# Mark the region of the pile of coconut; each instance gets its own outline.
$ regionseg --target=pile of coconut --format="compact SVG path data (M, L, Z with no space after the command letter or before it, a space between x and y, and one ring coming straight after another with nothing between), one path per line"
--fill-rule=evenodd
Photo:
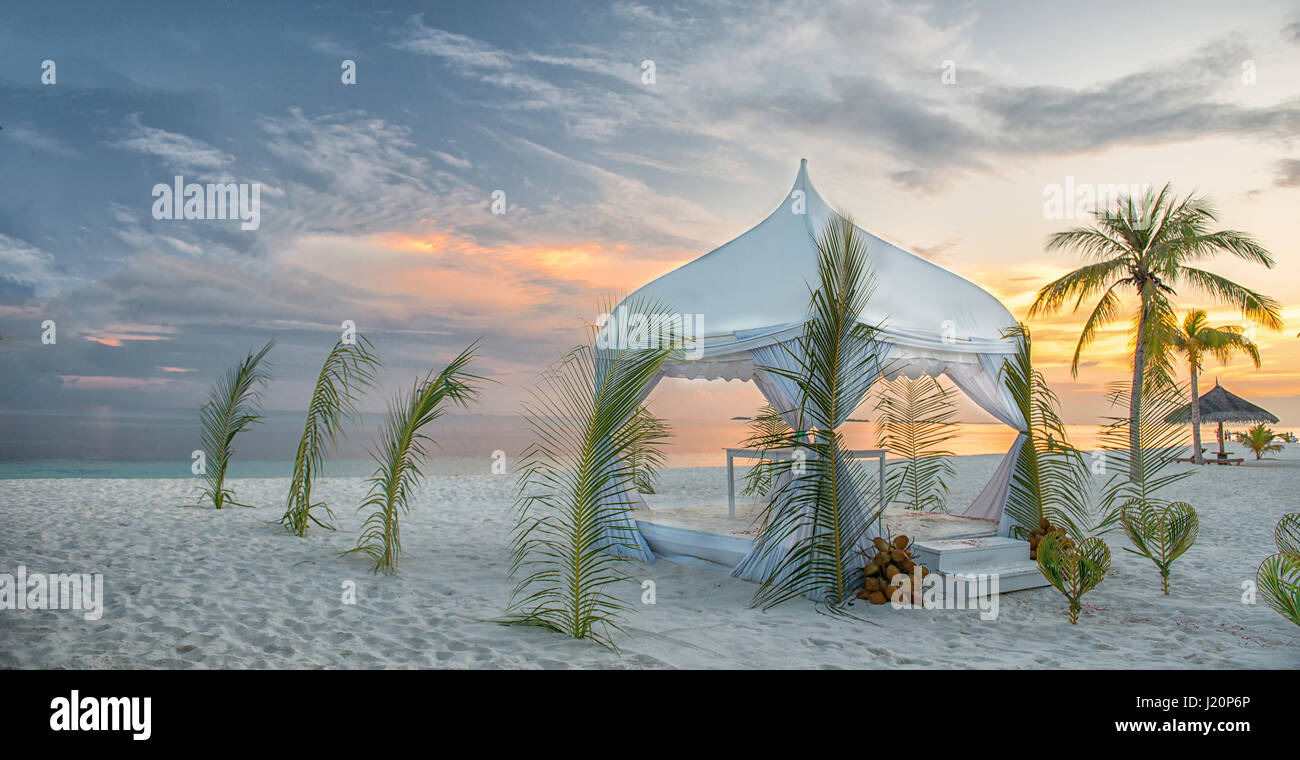
M875 604L881 605L893 600L901 604L922 604L921 588L913 588L915 583L929 574L929 570L913 560L912 541L907 535L899 535L890 540L880 537L873 539L876 553L864 568L864 588L857 593L857 597ZM896 581L896 576L903 576Z
M1040 518L1040 522L1037 528L1036 528L1028 534L1028 540L1030 548L1030 559L1037 559L1037 547L1045 537L1053 533L1060 533L1065 537L1067 546L1072 546L1068 536L1063 529L1052 526L1046 518Z

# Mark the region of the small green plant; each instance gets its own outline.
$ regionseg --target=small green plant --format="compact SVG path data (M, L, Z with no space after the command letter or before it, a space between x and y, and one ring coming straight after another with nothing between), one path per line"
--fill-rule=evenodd
M373 384L379 361L370 342L358 335L355 343L337 342L324 362L308 407L304 431L296 453L282 525L295 536L304 537L310 523L334 531L334 514L325 502L312 503L311 496L312 480L323 472L327 451L341 431L344 418L355 415L355 404L361 391ZM319 510L323 515L314 514L312 510Z
M1076 625L1081 606L1081 597L1100 584L1110 570L1111 555L1109 549L1103 540L1095 536L1087 538L1077 544L1066 533L1054 532L1044 536L1037 549L1037 561L1040 571L1049 582L1068 599L1070 623Z
M368 481L371 485L369 494L358 510L370 509L371 513L365 520L356 546L343 554L362 553L373 559L372 571L377 574L393 575L397 573L400 550L400 517L409 513L411 497L423 479L422 466L428 455L427 445L434 441L423 432L424 428L444 414L448 402L465 408L479 396L478 376L467 372L466 368L475 357L476 342L456 357L437 375L431 374L416 382L409 393L399 391L391 402L376 444L370 454L377 464L376 472Z
M1276 443L1277 437L1274 432L1263 425L1263 423L1249 429L1239 437L1240 442L1254 453L1257 460L1261 460L1264 454L1277 453L1282 451L1283 447L1280 443Z
M635 420L645 389L659 373L666 359L676 354L674 335L647 348L600 348L599 333L592 327L589 344L578 345L542 374L522 414L535 439L521 457L509 576L516 580L502 625L537 627L618 650L612 638L629 606L610 591L612 586L631 580L626 552L635 545L635 522L628 516L636 487L631 456L640 439ZM627 304L627 310L657 324L668 309L639 300Z
M877 448L886 449L900 458L888 464L886 488L886 503L898 503L908 509L945 512L948 482L955 472L949 459L954 455L943 446L957 435L955 421L956 411L954 397L932 377L924 375L914 379L903 377L882 383L876 406L878 425Z
M1123 505L1120 513L1119 524L1137 550L1124 547L1126 551L1146 557L1155 563L1161 574L1163 592L1168 596L1170 568L1174 560L1191 548L1198 536L1199 522L1197 514L1191 506L1183 502L1174 502L1163 506L1140 499L1132 499Z
M628 455L634 485L641 494L654 494L656 481L659 471L668 461L662 445L672 436L672 430L666 421L653 415L647 407L642 405L630 421L632 442Z
M1295 624L1300 625L1300 512L1284 515L1275 528L1275 542L1278 552L1266 558L1257 570L1256 579L1258 589L1269 606Z
M234 501L232 491L224 486L230 461L235 451L233 443L236 436L260 422L262 418L258 408L262 391L272 377L261 364L273 346L275 341L269 341L260 351L249 353L243 360L231 368L209 388L209 400L200 410L201 441L204 453L204 466L203 475L205 486L201 488L200 500L207 500L218 510L227 505L248 506Z

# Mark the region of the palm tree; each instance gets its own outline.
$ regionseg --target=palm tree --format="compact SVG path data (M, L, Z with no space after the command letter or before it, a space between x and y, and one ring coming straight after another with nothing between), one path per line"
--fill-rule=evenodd
M1208 317L1204 310L1194 309L1187 312L1180 329L1176 329L1171 336L1171 346L1185 356L1189 362L1193 443L1193 457L1195 464L1204 464L1201 448L1198 373L1202 367L1202 359L1207 354L1213 356L1222 364L1226 364L1235 350L1249 355L1257 368L1261 366L1260 351L1239 326L1229 325L1211 327L1207 326Z
M1261 459L1264 453L1280 453L1283 449L1282 445L1274 442L1277 438L1273 431L1267 428L1262 424L1258 424L1245 432L1241 437L1241 442L1255 454L1257 460Z
M1070 370L1076 377L1081 354L1094 340L1098 331L1122 315L1122 293L1135 293L1140 297L1132 335L1133 367L1130 401L1130 449L1137 450L1141 391L1152 383L1168 380L1170 337L1175 320L1171 298L1184 286L1203 292L1217 302L1241 309L1245 318L1273 330L1282 328L1278 301L1192 264L1225 253L1271 268L1275 265L1271 254L1252 237L1238 230L1209 230L1218 216L1205 198L1189 195L1178 201L1167 183L1159 192L1149 191L1140 198L1121 197L1114 208L1095 211L1095 225L1058 232L1049 237L1046 250L1073 249L1088 263L1041 288L1029 311L1029 317L1058 313L1069 300L1076 311L1085 298L1101 296L1082 329Z

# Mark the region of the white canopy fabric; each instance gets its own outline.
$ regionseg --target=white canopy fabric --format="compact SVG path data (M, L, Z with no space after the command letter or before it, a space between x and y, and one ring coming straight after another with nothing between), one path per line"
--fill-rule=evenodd
M654 302L701 325L701 344L688 347L688 358L665 365L663 376L691 378L754 380L775 408L785 409L772 381L759 368L771 365L772 347L792 346L802 332L818 267L816 238L834 212L810 183L805 159L785 201L763 221L737 238L638 289L625 302ZM1023 432L1027 425L1000 379L1004 359L1016 351L1016 342L1002 335L1017 322L999 301L977 285L860 229L877 286L861 321L881 327L880 339L889 357L885 378L947 375L970 398L1001 421ZM990 482L964 515L1000 521L1003 534L1009 529L1002 517L1018 439ZM646 547L635 556L653 562L653 556Z

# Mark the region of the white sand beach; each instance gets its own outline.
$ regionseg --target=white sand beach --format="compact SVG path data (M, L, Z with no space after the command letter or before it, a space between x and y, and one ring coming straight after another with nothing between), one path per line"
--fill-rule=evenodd
M373 577L364 558L337 554L353 545L360 519L354 509L366 489L360 478L324 479L315 492L333 505L343 525L338 533L315 530L304 540L286 535L277 523L287 480L239 480L232 483L239 497L259 508L215 510L189 507L194 480L76 479L0 481L0 572L103 572L106 598L103 618L88 622L76 611L0 610L0 668L1156 668L1300 668L1300 630L1264 605L1242 604L1242 586L1272 549L1272 531L1280 515L1300 508L1300 447L1291 445L1279 458L1232 467L1204 467L1169 491L1196 506L1202 527L1197 545L1174 564L1171 596L1161 595L1158 573L1150 561L1121 550L1128 542L1118 531L1106 535L1113 552L1113 573L1088 596L1078 626L1068 625L1065 599L1050 587L1001 595L998 618L983 622L975 610L901 610L857 604L853 609L875 624L832 618L802 600L765 612L748 607L755 586L710 569L663 562L634 566L634 576L656 581L657 604L641 605L641 586L628 583L620 594L636 608L615 638L622 655L545 631L496 625L508 599L507 551L514 479L487 474L433 475L402 525L400 576ZM666 469L661 479L662 501L725 500L724 468ZM987 481L996 456L959 457L951 504L962 505ZM342 604L343 582L356 582L356 604Z

